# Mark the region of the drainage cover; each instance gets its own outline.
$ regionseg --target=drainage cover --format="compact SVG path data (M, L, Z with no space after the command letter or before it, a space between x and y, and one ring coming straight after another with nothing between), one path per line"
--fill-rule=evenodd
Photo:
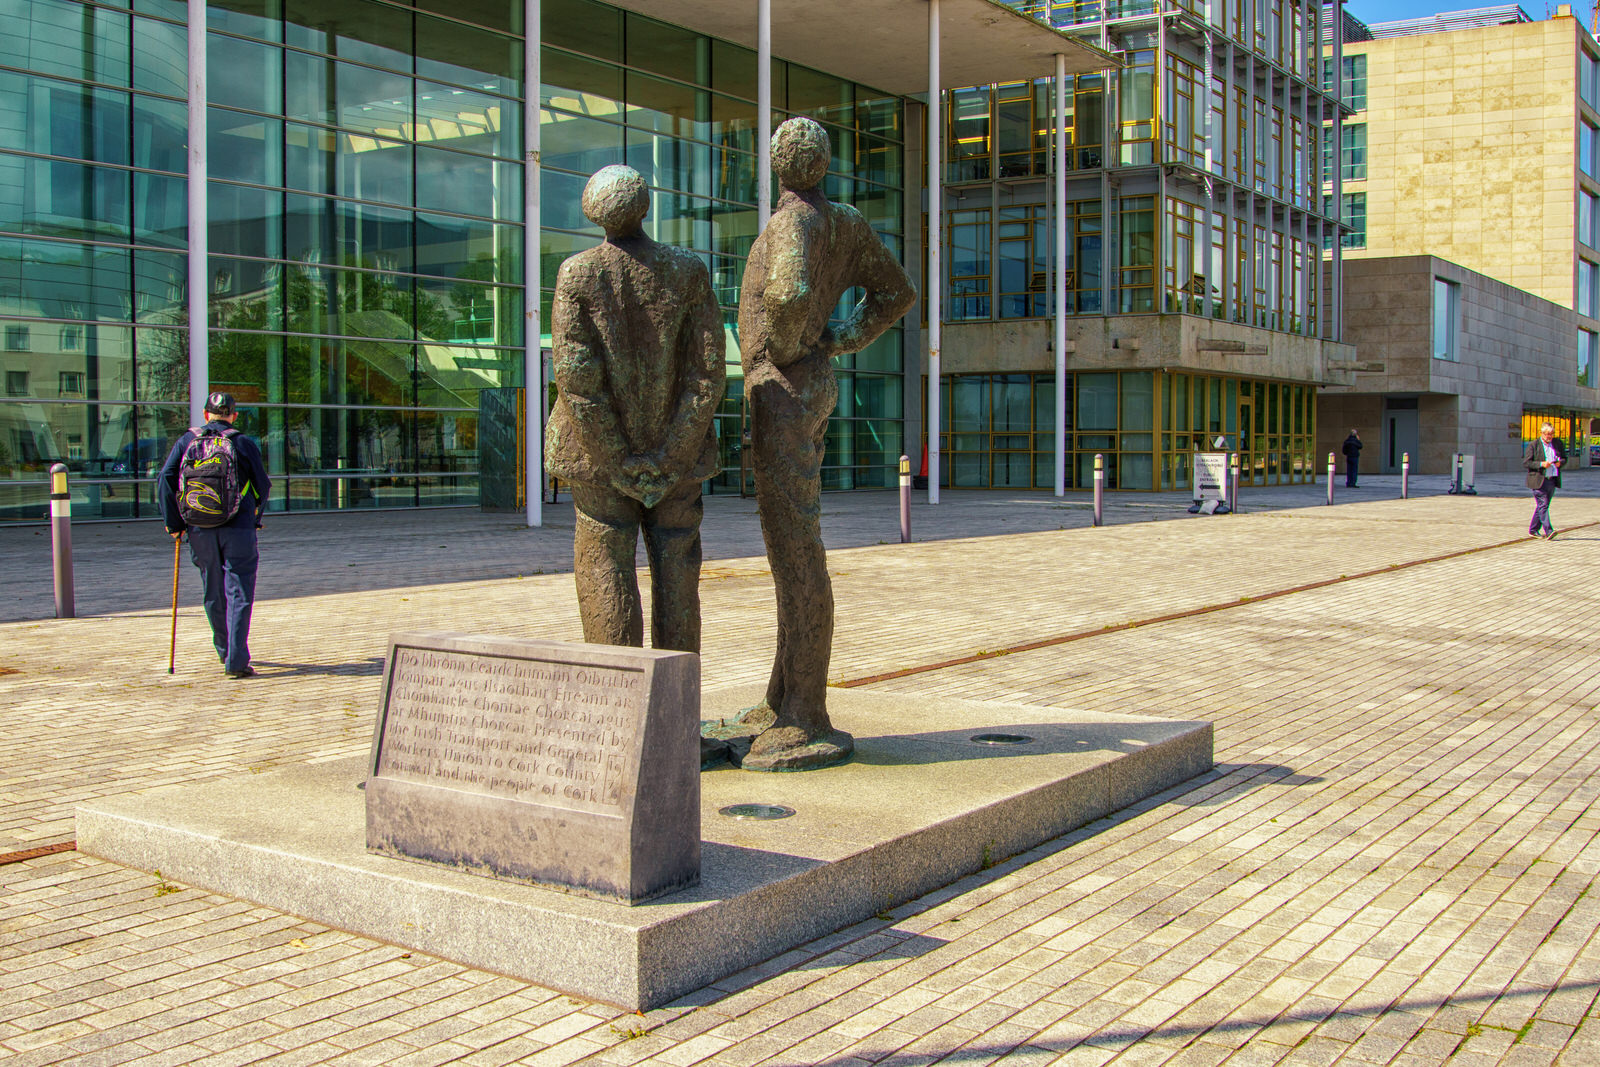
M751 803L732 805L719 809L719 814L736 819L748 819L771 820L787 818L796 814L795 809L780 805Z
M989 745L1003 745L1031 743L1034 739L1025 735L996 733L974 735L970 740L975 743Z

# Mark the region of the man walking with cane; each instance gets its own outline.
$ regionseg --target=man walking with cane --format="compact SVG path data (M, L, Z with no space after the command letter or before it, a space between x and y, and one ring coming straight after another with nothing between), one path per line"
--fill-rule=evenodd
M205 400L206 425L186 431L176 442L159 475L159 501L167 532L177 539L188 530L191 558L201 573L203 600L217 653L229 678L252 677L248 639L258 560L257 534L271 484L256 443L232 427L238 416L234 398L226 392L213 392Z

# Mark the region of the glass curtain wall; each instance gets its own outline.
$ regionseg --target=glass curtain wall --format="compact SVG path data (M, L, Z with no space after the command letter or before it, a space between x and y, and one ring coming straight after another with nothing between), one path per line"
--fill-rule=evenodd
M1068 315L1185 312L1213 317L1308 336L1319 336L1323 266L1320 245L1302 216L1288 224L1265 208L1256 219L1234 220L1185 197L1139 195L1127 181L1110 198L1120 240L1105 253L1115 259L1107 307L1102 307L1101 185L1105 168L1137 168L1159 163L1203 167L1206 107L1213 108L1217 157L1234 159L1234 179L1257 192L1306 210L1324 210L1311 170L1321 147L1321 131L1297 112L1239 92L1233 124L1224 123L1220 73L1215 94L1207 94L1199 61L1169 47L1158 79L1153 33L1125 34L1118 54L1127 64L1115 79L1109 105L1105 80L1099 73L1069 79L1068 151ZM945 233L949 320L979 321L1054 315L1053 285L1047 269L1053 249L1046 179L1052 174L1053 82L1046 80L959 89L946 96L948 187L956 198ZM1038 202L997 208L983 206L997 180L1007 182L1013 198L1035 189ZM1041 271L1029 269L1035 258L1010 220L1038 220L1034 246L1044 248ZM1108 161L1102 145L1108 127L1117 147ZM1208 220L1213 249L1199 247ZM1016 287L1024 275L1039 283L1033 290ZM1068 5L1048 5L1056 15Z
M219 0L208 7L210 384L241 399L241 428L262 440L278 509L479 504L489 459L513 454L523 345L523 316L523 33L521 0ZM153 516L152 476L187 420L186 26L180 0L123 3L0 0L12 30L0 44L0 321L0 519L39 520L50 464L69 463L78 517ZM754 53L588 0L544 0L542 312L561 260L600 239L578 210L581 188L591 171L620 160L638 168L652 187L652 236L699 252L711 270L729 325L730 390L719 419L728 484L737 484L743 392L733 325L744 258L755 235ZM902 251L903 102L811 70L775 63L774 122L803 112L825 123L835 144L827 194L861 209L896 252ZM841 404L829 432L825 486L891 485L903 441L900 329L841 363Z
M741 431L745 421L743 384L735 323L745 258L756 236L756 66L753 52L588 0L545 0L542 104L543 304L547 317L552 287L561 260L598 242L602 235L580 213L580 192L590 173L608 163L624 161L641 172L654 191L646 227L654 238L694 250L706 260L727 321L728 394L717 415L723 470L712 486L737 488L741 477ZM823 188L830 199L857 207L896 254L903 254L903 102L798 65L774 62L774 126L792 115L806 114L825 125L835 154ZM866 350L839 360L841 400L828 430L822 482L827 489L894 485L903 444L901 328L897 325ZM847 294L836 314L847 315L853 295Z
M1241 484L1271 485L1307 482L1314 478L1314 387L1283 382L1149 371L1087 371L1068 374L1066 487L1092 489L1094 455L1105 455L1108 489L1183 491L1192 485L1194 451L1235 451L1241 455ZM1054 374L947 375L942 392L941 440L946 460L942 477L946 487L1050 489L1054 478L1055 379Z
M187 354L183 336L186 263L186 42L183 4L97 5L53 0L2 0L0 11L7 27L0 40L0 313L4 320L0 404L0 519L42 520L46 512L48 467L65 461L81 481L79 513L120 517L150 511L149 485L134 478L158 464L187 419Z

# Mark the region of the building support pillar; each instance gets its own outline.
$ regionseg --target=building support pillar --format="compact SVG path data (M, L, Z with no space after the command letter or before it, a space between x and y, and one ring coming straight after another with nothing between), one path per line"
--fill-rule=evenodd
M928 47L929 81L927 123L928 201L928 269L924 297L928 323L928 350L929 354L927 440L928 472L927 503L938 504L940 488L940 463L942 303L942 234L943 162L941 68L940 0L929 0Z
M204 407L209 388L208 322L209 318L208 180L206 0L187 0L188 105L187 110L187 171L188 246L187 299L189 376L189 426L202 426L205 420Z
M524 369L524 466L525 520L528 527L542 526L543 462L543 374L541 309L542 297L541 258L542 236L540 191L541 141L540 103L542 92L540 55L542 35L541 0L524 0L524 205Z
M1064 497L1067 431L1066 420L1067 377L1066 360L1067 275L1068 225L1066 193L1067 156L1066 151L1067 77L1064 54L1055 54L1055 183L1054 194L1056 233L1055 246L1055 279L1054 354L1055 389L1054 496Z
M771 156L772 116L771 83L772 58L771 47L771 0L757 0L757 181L758 235L765 230L771 214Z

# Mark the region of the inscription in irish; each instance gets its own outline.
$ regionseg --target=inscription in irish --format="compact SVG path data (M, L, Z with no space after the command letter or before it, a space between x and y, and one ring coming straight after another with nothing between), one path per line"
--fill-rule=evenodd
M647 688L642 670L533 660L398 646L395 650L376 773L382 777L576 810L619 814L627 800L627 777L646 706Z

